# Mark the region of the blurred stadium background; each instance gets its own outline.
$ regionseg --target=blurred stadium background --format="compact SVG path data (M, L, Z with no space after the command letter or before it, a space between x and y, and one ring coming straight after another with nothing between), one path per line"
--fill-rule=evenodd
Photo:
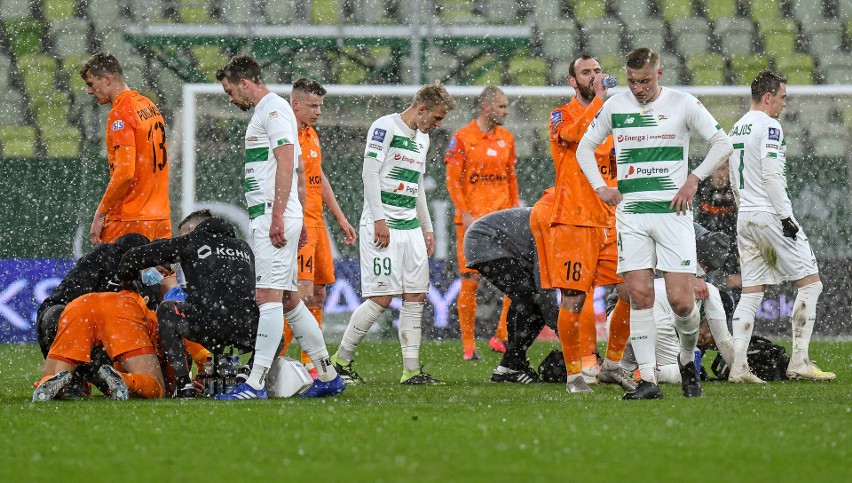
M622 55L636 46L649 46L663 53L664 85L709 86L746 86L757 71L768 66L787 76L791 85L814 87L791 98L782 120L789 142L791 197L827 277L820 333L831 335L852 333L849 313L850 219L847 145L852 118L852 0L266 0L0 0L0 185L5 199L0 221L0 340L28 340L34 306L76 256L88 249L87 229L108 177L102 140L108 108L95 105L76 71L91 53L108 49L122 61L130 86L155 100L169 123L174 218L181 218L181 140L190 134L196 138L197 200L242 208L240 145L247 115L227 106L224 95L200 95L195 110L195 132L183 132L183 85L214 82L213 72L235 53L250 53L263 62L266 82L286 84L305 74L328 85L413 85L439 79L451 86L564 86L570 58L579 51L588 51L623 82ZM374 118L406 106L409 96L381 96L328 96L318 131L323 141L324 167L352 224L357 223L361 208L360 159L365 131ZM512 96L508 126L516 135L522 198L530 205L553 179L546 128L549 111L566 101L570 88L559 96ZM450 205L444 188L442 154L451 134L473 116L472 96L461 96L461 107L432 138L430 194L432 212L447 234L432 271L439 294L451 303L455 257ZM745 94L701 97L723 126L728 128L749 108ZM763 316L786 332L792 297L784 290L766 300ZM357 270L345 264L358 254L339 245L342 271L357 291ZM705 145L694 141L692 155L701 157Z

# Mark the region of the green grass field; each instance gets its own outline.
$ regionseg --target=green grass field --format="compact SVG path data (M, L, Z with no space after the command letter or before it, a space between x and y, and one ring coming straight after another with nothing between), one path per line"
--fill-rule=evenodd
M366 342L358 352L356 367L369 384L350 388L341 397L323 400L292 399L227 403L209 400L113 401L97 396L88 401L61 401L32 405L32 383L40 373L42 358L36 346L0 346L0 417L4 446L0 456L0 481L243 481L260 479L286 481L533 481L852 481L852 342L813 342L810 352L823 368L837 372L839 378L832 383L779 382L760 387L705 382L703 399L684 400L678 387L664 387L664 401L621 401L622 390L613 386L595 386L593 395L567 395L562 384L519 386L486 382L499 357L483 350L483 361L462 362L459 342L427 343L423 348L427 371L449 383L442 387L403 387L398 383L401 367L397 342ZM551 349L552 344L537 344L530 353L535 365Z

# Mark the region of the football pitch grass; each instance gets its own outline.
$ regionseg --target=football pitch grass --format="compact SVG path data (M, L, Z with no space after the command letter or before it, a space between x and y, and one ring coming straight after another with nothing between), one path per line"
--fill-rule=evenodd
M679 386L664 386L664 401L621 401L622 390L614 386L593 386L593 394L567 395L562 384L510 385L487 382L499 359L480 342L480 361L463 362L459 342L427 342L422 350L427 371L448 383L441 387L407 387L399 384L401 366L397 341L367 342L358 350L355 367L369 383L349 388L341 397L319 400L284 399L230 403L210 400L112 401L97 395L88 400L31 404L32 384L39 376L43 361L36 345L0 345L0 416L4 449L0 454L0 481L443 481L848 481L852 480L852 342L813 342L810 355L825 369L836 371L838 379L829 383L788 381L753 387L706 381L703 399L683 399ZM535 366L555 344L538 342L529 353Z

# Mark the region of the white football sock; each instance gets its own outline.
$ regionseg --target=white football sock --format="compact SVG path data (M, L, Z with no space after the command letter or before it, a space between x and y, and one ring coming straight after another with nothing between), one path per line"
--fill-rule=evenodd
M252 369L246 382L252 387L258 390L265 387L265 378L276 356L283 335L284 323L283 304L279 302L260 304L259 309L260 313L255 344Z
M660 383L678 384L682 382L682 379L679 368L677 364L669 364L660 366L656 373L659 384Z
M413 302L403 301L400 313L398 333L400 342L404 369L410 371L415 371L420 369L420 360L419 355L421 343L422 333L421 327L422 323L422 316L425 304L424 302Z
M337 375L336 371L330 361L328 351L320 328L316 320L303 302L299 301L296 307L285 315L295 338L304 352L308 355L318 372L318 380L325 382L334 379Z
M697 303L693 303L693 307L690 313L686 316L682 317L675 313L674 316L674 325L679 337L680 351L679 357L681 365L685 365L694 360L694 351L697 344L700 319L700 314Z
M747 352L753 330L756 312L763 299L764 293L762 292L743 294L734 312L732 323L734 347L732 368L737 371L744 371L748 365L747 360Z
M631 309L630 314L630 340L636 362L638 365L642 379L657 384L655 371L656 365L656 325L654 319L654 313L653 309Z
M346 328L340 345L337 353L340 358L347 362L352 360L354 350L362 341L372 326L383 314L386 309L371 300L367 299L353 312L349 323Z
M817 302L823 288L821 281L818 281L798 289L792 314L793 338L793 349L791 365L801 365L808 357L809 345L815 322Z

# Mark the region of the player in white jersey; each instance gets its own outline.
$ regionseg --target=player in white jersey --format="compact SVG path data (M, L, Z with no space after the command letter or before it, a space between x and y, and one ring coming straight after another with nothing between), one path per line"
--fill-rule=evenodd
M654 281L655 298L654 307L656 330L656 374L658 383L682 383L678 362L680 347L678 335L674 324L675 316L666 296L666 282L661 278ZM698 290L696 294L696 303L701 314L701 321L698 344L704 347L714 345L727 363L733 360L733 338L727 327L727 318L719 290L714 285L702 281L698 284L706 287L706 291ZM723 265L731 246L732 239L722 232L708 232L703 226L693 223L697 248L698 271L697 275L701 277L717 269ZM631 344L621 362L625 370L632 372L637 367Z
M618 270L627 283L631 304L631 338L642 378L635 392L625 394L624 399L661 399L662 394L656 385L654 347L651 337L655 330L653 307L655 298L653 286L654 269L661 270L666 280L668 299L675 314L675 326L680 336L681 351L680 356L684 396L699 398L701 391L693 356L700 321L694 293L696 263L695 238L692 226L692 202L699 182L716 170L732 152L730 139L703 105L691 95L661 87L658 82L663 73L657 53L646 48L631 51L625 60L629 91L615 95L607 100L578 146L577 159L584 173L603 201L611 205L619 205L616 214L619 258ZM598 171L593 152L611 133L613 137L617 160L618 188L608 188ZM704 161L692 172L688 172L689 133L695 133L712 145Z
M429 269L428 258L434 252L434 236L423 186L426 158L429 145L429 131L440 126L448 111L455 108L455 103L443 86L437 83L420 88L405 112L381 117L368 130L362 177L364 184L364 203L359 236L362 296L368 298L353 313L338 350L332 357L336 370L353 381L363 381L352 368L353 353L375 321L380 318L395 296L401 295L403 300L398 328L403 360L402 384L438 384L442 383L421 370L420 353L422 313L429 288Z
M251 240L255 256L256 298L260 313L252 370L246 382L240 384L230 393L222 395L222 399L265 399L267 395L265 388L266 375L279 349L283 334L285 315L304 352L308 354L318 371L318 378L304 396L315 397L339 394L346 386L331 364L322 333L315 319L298 296L296 256L301 237L306 234L303 224L304 179L300 161L296 119L288 102L270 91L263 81L259 64L249 56L237 55L215 73L229 97L229 102L246 111L254 107L254 112L245 135L245 171L244 188L250 220Z
M805 235L796 222L787 192L786 169L786 141L778 118L786 104L786 78L764 69L751 83L752 101L751 110L736 123L730 133L734 148L729 164L733 189L738 206L737 234L742 273L742 295L735 311L733 320L734 342L734 358L729 378L731 382L760 383L764 382L750 371L746 355L753 328L756 311L763 299L765 285L777 284L783 281L792 281L798 289L792 315L793 335L793 353L786 373L789 378L821 381L835 379L835 374L820 370L808 357L808 349L815 321L817 303L822 287L815 258Z

